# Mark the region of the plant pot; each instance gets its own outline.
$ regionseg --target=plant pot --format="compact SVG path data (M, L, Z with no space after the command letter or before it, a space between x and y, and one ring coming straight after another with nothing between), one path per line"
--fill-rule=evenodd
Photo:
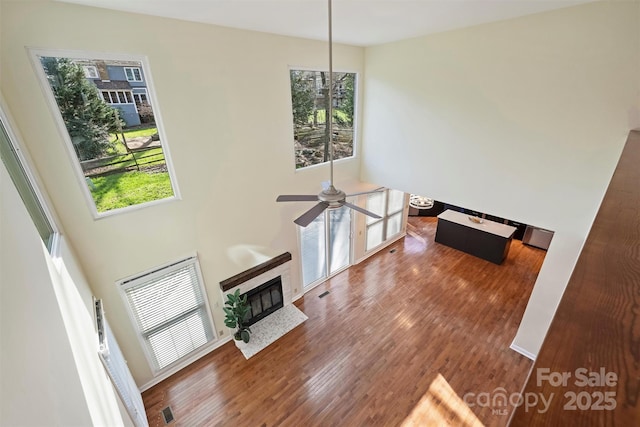
M240 332L235 332L233 336L236 341L242 341L248 343L250 340L250 335L249 331L251 331L247 328ZM242 338L246 338L246 340L244 339Z
M235 340L234 338L234 342L237 348L241 350L246 348L248 345L249 344L241 340Z

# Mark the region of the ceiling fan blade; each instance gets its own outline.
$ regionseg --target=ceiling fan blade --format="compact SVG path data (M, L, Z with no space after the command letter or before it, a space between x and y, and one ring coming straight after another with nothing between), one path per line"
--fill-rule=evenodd
M293 222L297 224L302 227L306 227L317 217L325 210L330 206L327 202L320 202L295 220Z
M349 197L361 195L373 193L382 191L386 188L384 187L380 187L378 188L373 190L362 192L355 193L351 194L349 194L345 197Z
M374 218L378 219L382 218L382 217L374 213L355 205L347 202L346 201L343 201L339 202L341 205L346 206L352 209L357 211Z
M281 195L277 197L276 201L279 202L286 202L307 201L318 201L318 196L316 195Z

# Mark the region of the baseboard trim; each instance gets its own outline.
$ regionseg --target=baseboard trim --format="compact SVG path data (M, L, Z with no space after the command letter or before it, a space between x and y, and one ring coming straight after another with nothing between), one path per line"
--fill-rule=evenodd
M140 392L143 392L149 389L155 385L168 378L182 369L201 358L230 341L232 340L232 336L231 335L219 340L213 345L205 350L191 357L184 361L180 364L160 374L145 384L139 387Z
M510 345L510 349L528 358L533 361L535 361L537 356L537 355L534 354L517 345L513 343Z
M362 262L393 244L405 237L408 234L404 231L396 237L391 239L384 242L379 246L373 249L354 262L353 265L356 265Z

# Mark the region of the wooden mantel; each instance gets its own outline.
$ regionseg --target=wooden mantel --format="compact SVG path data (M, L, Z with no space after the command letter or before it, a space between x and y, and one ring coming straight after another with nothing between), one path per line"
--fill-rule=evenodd
M247 281L291 260L293 256L288 252L284 253L242 272L220 282L220 286L223 292L225 292Z
M554 396L548 411L540 413L541 406L527 410L521 405L514 413L510 426L640 426L640 143L640 131L631 131L616 169L587 239L523 392ZM578 368L585 368L590 372L614 373L618 379L599 382L602 386L579 386L580 378L575 375ZM537 386L538 370L547 368L550 372L571 373L566 386L553 386L548 380ZM582 394L577 404L590 408L598 404L604 409L570 410L577 403L571 401L573 394Z

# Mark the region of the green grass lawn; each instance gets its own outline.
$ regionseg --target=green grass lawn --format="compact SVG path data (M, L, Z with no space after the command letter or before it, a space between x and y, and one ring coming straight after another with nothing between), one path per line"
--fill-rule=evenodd
M98 212L104 212L115 209L166 198L174 196L169 176L167 172L150 174L136 171L91 178L91 180L95 188L91 190Z
M146 136L151 136L157 133L157 127L153 126L151 127L139 128L128 130L126 130L123 132L126 138L130 138Z

